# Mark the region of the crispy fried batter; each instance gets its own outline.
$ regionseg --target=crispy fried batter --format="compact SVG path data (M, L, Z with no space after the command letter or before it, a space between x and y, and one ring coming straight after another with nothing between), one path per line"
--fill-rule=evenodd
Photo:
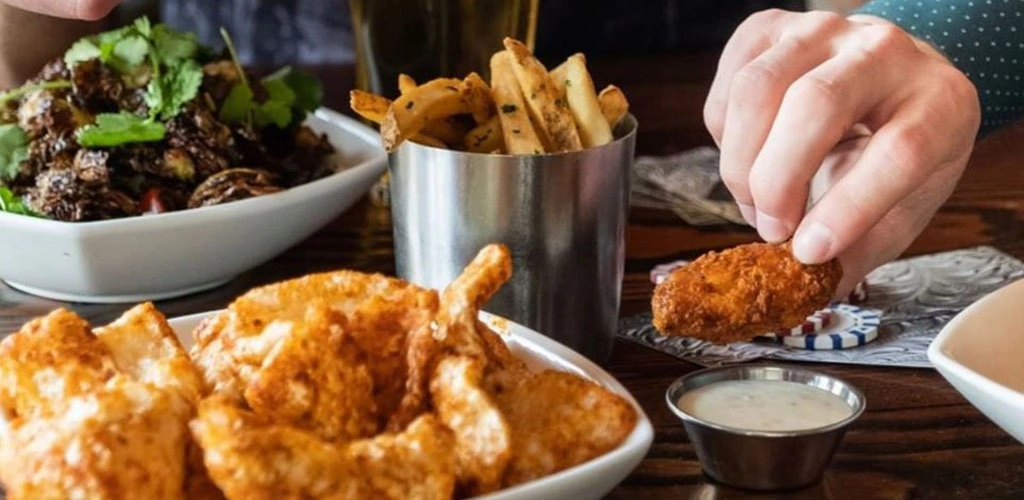
M504 478L504 486L510 486L548 475L584 462L603 454L619 445L632 432L638 416L629 402L591 382L570 373L549 370L535 374L510 390L495 397L512 430L512 458Z
M348 334L344 319L323 306L311 308L304 321L294 324L290 334L271 348L245 391L245 399L256 414L265 415L279 423L287 423L316 433L320 438L330 441L343 441L375 435L378 428L378 419L374 397L374 382L368 369L361 359L362 355Z
M828 304L842 276L842 268L836 260L820 265L805 266L792 256L789 244L778 245L754 243L719 252L710 252L673 273L655 289L652 304L655 327L665 335L684 335L720 343L749 340L755 336L800 324L812 313Z
M201 402L198 418L191 425L193 434L205 450L206 465L215 481L231 500L259 500L312 498L326 500L367 499L450 499L454 488L454 470L451 433L432 416L421 416L401 434L383 434L374 438L338 445L323 441L311 433L289 426L270 423L256 415L238 408L223 397L214 397Z
M455 434L455 460L461 490L470 495L482 494L500 489L502 476L511 457L510 429L500 409L485 389L483 380L484 360L462 356L445 356L435 370L430 386L432 400L438 416Z
M455 454L460 491L470 495L481 494L497 490L509 459L509 430L507 424L486 390L484 376L488 366L487 346L477 329L481 326L478 320L479 309L511 277L511 257L507 248L500 245L489 245L480 251L459 277L444 290L437 318L437 331L430 337L424 332L409 344L420 353L411 357L408 390L399 416L407 418L425 405L425 397L429 392L423 388L429 380L429 390L432 406L442 421L455 432Z
M118 371L129 375L137 380L151 384L158 388L175 393L189 405L194 406L204 393L203 381L199 372L190 359L162 313L158 311L151 302L136 306L108 325L95 329L94 334L110 351Z
M171 394L118 373L100 389L65 400L65 411L44 417L15 419L0 434L0 475L10 499L54 500L72 498L109 499L182 499L187 416L179 413Z
M85 321L69 311L59 310L32 322L0 344L0 395L5 417L0 430L0 477L11 499L89 498L94 499L183 499L186 448L189 444L186 426L201 391L200 378L161 314L148 304L142 304L94 334Z
M0 346L0 406L8 419L20 417L28 418L48 416L62 409L68 399L94 391L117 373L109 350L93 336L88 323L68 310L58 309L44 317L30 321L19 332L4 339Z
M332 321L344 322L343 328L374 382L374 401L381 426L398 406L404 394L407 375L406 346L410 332L429 329L438 307L438 293L414 286L400 280L348 271L312 275L255 289L240 297L222 313L195 331L196 343L192 353L193 360L200 366L208 383L220 394L241 402L247 388L261 368L265 357L305 319L311 304L322 303L332 311Z

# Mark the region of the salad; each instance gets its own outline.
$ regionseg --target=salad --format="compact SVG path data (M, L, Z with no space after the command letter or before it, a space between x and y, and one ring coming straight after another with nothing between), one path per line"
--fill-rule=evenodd
M0 211L72 222L112 219L214 205L280 191L331 174L333 148L324 135L318 135L303 124L307 114L320 106L323 93L318 80L289 66L257 79L240 65L227 32L223 32L226 48L218 53L196 42L196 37L141 18L129 26L77 40L60 59L52 61L23 86L0 94Z

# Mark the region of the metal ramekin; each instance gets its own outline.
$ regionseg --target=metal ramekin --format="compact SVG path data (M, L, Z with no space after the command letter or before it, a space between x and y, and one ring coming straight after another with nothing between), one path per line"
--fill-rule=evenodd
M715 368L698 371L677 379L668 389L666 396L669 407L682 421L705 472L715 480L734 487L756 490L784 490L801 488L820 481L847 429L863 412L866 406L865 397L859 390L841 379L805 369L772 365L751 365ZM849 417L832 425L800 431L749 431L722 426L698 418L684 412L676 405L682 395L699 387L726 380L767 380L797 382L833 393L846 401L853 410Z

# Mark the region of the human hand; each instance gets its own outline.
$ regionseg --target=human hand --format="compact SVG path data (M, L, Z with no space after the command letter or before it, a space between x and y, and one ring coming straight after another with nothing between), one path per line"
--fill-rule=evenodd
M28 11L55 17L85 20L98 20L107 16L123 0L3 0L7 5Z
M981 117L976 89L966 77L934 49L886 21L868 16L843 17L825 12L796 13L770 9L750 16L736 31L725 48L703 112L706 125L721 149L721 177L736 199L745 218L766 241L777 242L792 238L795 257L806 263L820 263L839 256L845 275L837 293L842 296L875 267L897 257L916 237L952 191L969 158Z

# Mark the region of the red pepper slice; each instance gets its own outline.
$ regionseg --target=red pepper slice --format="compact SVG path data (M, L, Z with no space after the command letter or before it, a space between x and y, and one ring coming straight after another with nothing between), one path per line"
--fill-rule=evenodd
M167 212L168 210L161 198L161 192L160 188L149 188L143 195L139 203L139 209L144 214L157 214Z

